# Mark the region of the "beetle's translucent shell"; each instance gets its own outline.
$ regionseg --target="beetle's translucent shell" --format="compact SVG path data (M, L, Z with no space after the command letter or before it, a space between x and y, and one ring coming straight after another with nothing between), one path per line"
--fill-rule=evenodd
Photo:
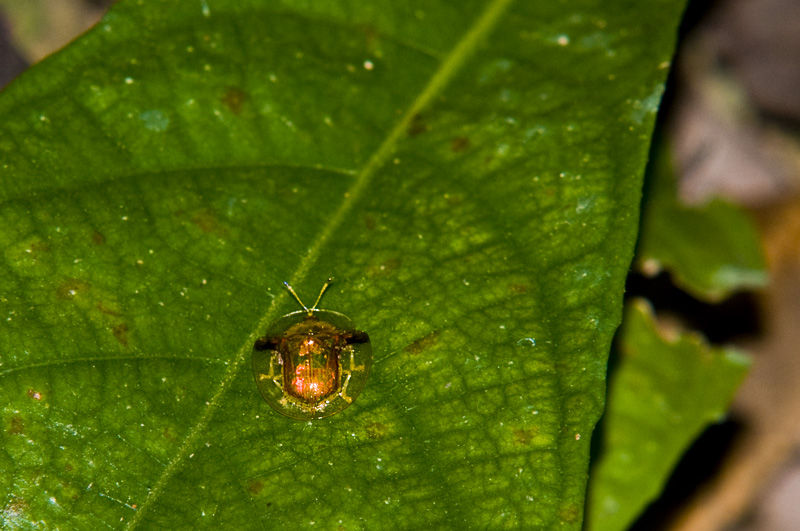
M256 342L252 358L252 366L258 389L266 401L279 412L290 417L300 419L311 419L327 417L341 411L351 404L365 386L372 359L372 352L369 336L364 332L357 330L351 320L343 314L326 310L311 309L291 313L280 318L271 324L265 335Z

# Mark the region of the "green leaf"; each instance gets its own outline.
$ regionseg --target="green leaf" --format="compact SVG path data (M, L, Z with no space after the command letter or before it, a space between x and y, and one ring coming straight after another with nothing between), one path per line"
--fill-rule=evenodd
M657 497L683 453L708 425L723 418L736 390L746 374L749 364L748 357L736 350L710 347L697 333L685 333L675 337L665 337L659 330L648 304L640 299L627 306L619 340L619 364L609 380L609 392L600 457L593 465L589 492L587 528L592 531L608 531L625 530L652 500Z
M642 230L636 261L638 268L649 275L655 275L663 269L670 272L675 283L696 297L704 300L717 301L725 298L735 291L763 287L768 281L765 260L759 235L747 212L739 206L717 199L701 206L685 206L678 196L670 157L669 144L659 141L655 158L649 167L651 172L642 217Z
M0 340L0 403L4 404L0 442L0 486L4 527L67 529L300 529L581 528L591 431L603 408L606 356L620 314L623 285L635 238L641 175L682 2L670 0L646 3L467 1L463 2L141 1L118 3L93 31L24 75L1 96L3 304L7 318ZM260 398L249 366L254 343L271 322L298 307L280 284L286 279L308 300L331 274L337 278L320 305L347 315L371 336L375 360L365 389L351 407L327 419L302 423L276 413Z

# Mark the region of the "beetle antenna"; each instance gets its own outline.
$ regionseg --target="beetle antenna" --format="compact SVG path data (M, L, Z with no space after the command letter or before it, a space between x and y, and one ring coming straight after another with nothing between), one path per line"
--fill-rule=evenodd
M289 282L284 281L284 284L286 287L295 298L305 311L309 312L310 316L311 312L300 299L299 297L293 289L288 283Z
M304 304L296 293L290 285L284 280L284 284L289 291L308 314L310 316L312 315L317 305L320 301L324 293L329 286L333 282L333 278L331 276L323 286L314 304L310 309Z
M317 305L320 301L322 297L323 294L329 286L333 281L333 277L329 277L327 281L323 286L317 299L312 307L309 311L309 316L313 310L316 309Z

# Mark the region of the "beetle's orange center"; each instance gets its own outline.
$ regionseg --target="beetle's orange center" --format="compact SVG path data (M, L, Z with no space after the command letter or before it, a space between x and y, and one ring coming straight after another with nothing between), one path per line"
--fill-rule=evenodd
M293 372L290 383L291 387L290 393L296 397L308 403L317 403L335 391L337 386L337 370L338 366L337 353L318 338L311 336L301 341L297 350Z
M310 369L303 364L296 369L292 384L296 394L305 400L314 403L335 389L335 381L333 372L323 369Z

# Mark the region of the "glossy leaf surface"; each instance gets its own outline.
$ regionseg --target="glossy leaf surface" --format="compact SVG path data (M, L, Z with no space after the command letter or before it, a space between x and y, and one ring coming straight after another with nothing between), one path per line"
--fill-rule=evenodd
M120 2L93 31L31 70L0 95L0 147L4 325L0 338L0 486L4 526L74 529L302 529L581 528L591 431L603 408L607 347L619 321L623 286L635 239L641 176L682 3L674 0L638 4L583 1L564 3L493 1L359 2L141 0ZM352 407L324 420L302 422L281 416L261 400L248 365L253 344L275 318L298 309L280 284L286 279L301 293L314 293L330 275L338 277L321 307L346 314L373 339L374 363L365 389Z

